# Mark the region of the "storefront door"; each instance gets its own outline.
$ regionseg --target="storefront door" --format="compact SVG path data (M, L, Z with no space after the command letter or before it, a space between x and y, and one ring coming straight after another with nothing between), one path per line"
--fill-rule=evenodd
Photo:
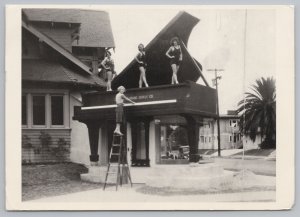
M149 120L136 120L133 122L131 122L132 142L132 160L131 165L134 166L150 166L149 155Z

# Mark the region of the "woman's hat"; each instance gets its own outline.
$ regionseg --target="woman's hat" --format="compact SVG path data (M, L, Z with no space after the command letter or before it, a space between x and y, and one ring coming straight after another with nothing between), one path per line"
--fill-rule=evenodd
M178 43L179 45L179 38L175 36L176 37L171 38L170 43L170 45L173 45L173 42L176 40Z

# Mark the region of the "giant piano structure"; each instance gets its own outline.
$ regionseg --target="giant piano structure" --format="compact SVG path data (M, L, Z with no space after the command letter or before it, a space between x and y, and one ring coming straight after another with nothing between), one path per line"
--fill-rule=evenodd
M147 68L146 75L150 87L146 88L138 88L139 72L135 59L113 80L112 86L114 90L121 85L125 86L127 90L126 95L137 103L135 104L125 104L126 123L123 129L126 133L127 138L128 154L132 165L142 165L146 166L158 164L166 162L160 158L161 151L161 126L166 123L173 125L178 125L183 126L187 129L187 133L189 150L189 161L194 161L198 150L199 128L203 123L203 118L216 118L216 91L209 86L202 73L202 66L189 53L187 49L187 42L193 28L199 21L199 19L185 12L179 12L166 26L145 48L147 56ZM108 155L111 144L112 136L115 125L115 108L116 106L114 101L117 91L109 92L95 92L82 94L83 106L75 106L73 119L85 123L88 129L91 153L90 158L91 163L100 161L100 164L106 164L108 160ZM179 38L183 54L183 60L180 66L178 74L178 79L180 83L176 85L170 85L171 81L172 71L168 60L165 54L170 45L170 39L175 36ZM196 84L196 82L200 77L205 85Z

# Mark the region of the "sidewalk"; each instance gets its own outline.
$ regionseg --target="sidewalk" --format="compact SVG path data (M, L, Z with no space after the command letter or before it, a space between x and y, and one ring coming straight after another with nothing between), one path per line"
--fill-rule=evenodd
M244 159L246 160L239 159L225 158L219 157L221 158L213 158L214 162L220 165L226 170L240 171L243 169L249 170L255 173L255 174L272 176L276 176L276 161L270 161L263 159Z
M244 192L219 194L215 193L214 194L190 195L163 196L144 194L135 191L143 185L136 185L132 188L125 186L121 187L118 191L115 191L115 187L108 187L106 191L99 189L92 190L75 193L59 196L44 198L36 200L31 200L30 203L35 202L53 202L57 203L62 202L86 202L84 203L95 202L107 203L114 202L244 202L275 201L276 197L276 192L274 191Z

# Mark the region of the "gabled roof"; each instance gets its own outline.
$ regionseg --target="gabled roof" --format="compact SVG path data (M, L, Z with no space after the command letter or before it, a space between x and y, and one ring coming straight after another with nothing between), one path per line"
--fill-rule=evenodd
M27 17L29 21L47 22L51 22L70 23L81 23L80 16L80 10L68 9L54 9L48 8L50 9L34 8L30 8L26 9L23 9L23 11Z
M32 22L48 22L71 23L75 23L80 24L79 41L75 40L71 46L78 47L96 47L111 48L115 47L109 15L106 11L91 10L69 9L37 9L23 9L24 15L26 15L27 20Z
M106 84L103 80L98 77L94 75L87 75L85 76L77 73L70 69L65 67L58 62L44 60L42 59L22 59L22 80L25 81L51 82L62 83L67 83L77 85L83 85L99 87L100 86L105 88Z
M80 29L80 36L78 42L75 40L72 45L72 46L81 47L98 47L111 48L115 47L114 39L113 37L110 20L108 12L102 11L81 10L80 13L81 14L80 19L81 24Z
M53 40L48 37L29 24L26 24L23 20L22 23L22 27L26 29L45 43L54 49L69 60L75 64L79 67L85 72L90 75L92 75L92 74L89 67L67 50Z
M163 28L145 48L147 56L147 79L150 86L169 84L171 83L172 72L169 61L165 54L170 46L170 40L176 36L181 40L181 45L183 56L183 60L179 68L178 77L179 82L183 82L188 80L196 82L199 78L201 76L206 85L209 86L202 73L202 67L189 53L186 47L192 30L199 21L199 19L183 11L181 11ZM139 73L137 62L133 59L125 69L113 80L112 85L114 89L121 85L125 86L127 88L133 88L138 87Z

